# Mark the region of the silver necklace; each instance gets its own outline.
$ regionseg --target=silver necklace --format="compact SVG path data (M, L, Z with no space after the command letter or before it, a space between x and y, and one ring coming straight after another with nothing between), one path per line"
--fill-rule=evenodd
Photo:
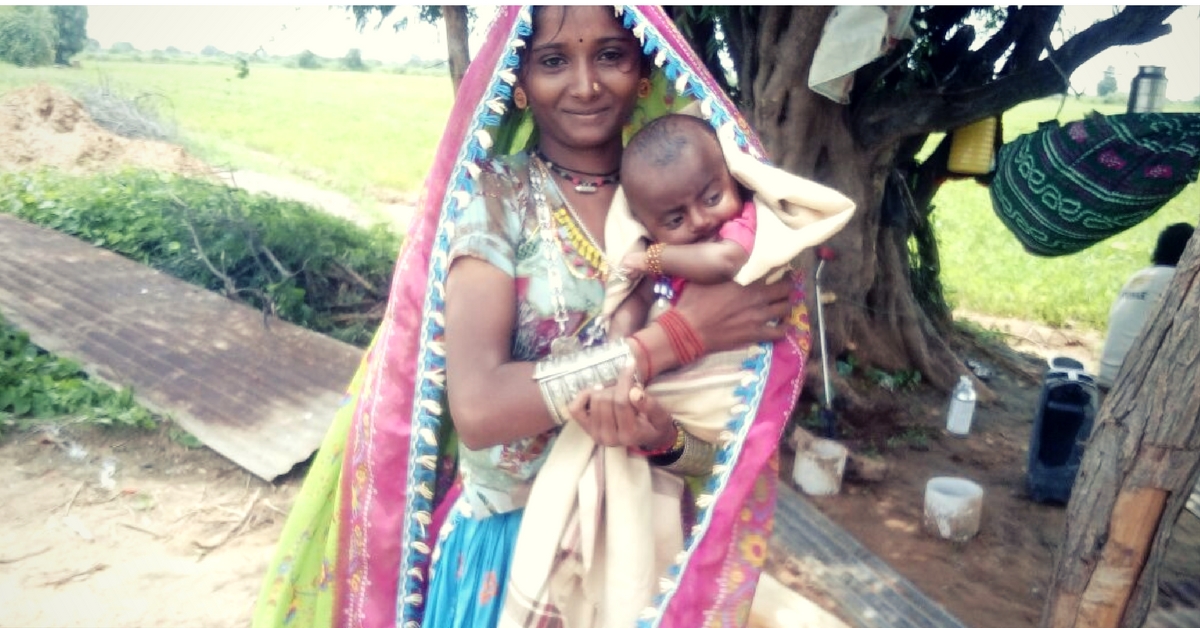
M530 169L530 180L539 223L539 229L543 244L543 255L546 262L548 279L554 311L554 320L558 328L558 336L551 341L551 354L556 356L569 354L580 350L581 346L578 338L567 330L566 324L569 319L566 303L562 276L560 266L566 263L552 223L548 204L543 190L544 180L544 171L539 167Z

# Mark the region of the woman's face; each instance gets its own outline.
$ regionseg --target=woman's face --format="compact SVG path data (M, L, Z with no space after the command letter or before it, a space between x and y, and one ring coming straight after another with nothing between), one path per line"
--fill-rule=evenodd
M641 54L636 38L619 24L610 7L575 6L570 7L554 6L541 8L537 13L534 33L521 77L521 83L527 94L530 108L540 131L540 148L551 159L563 158L573 150L597 148L620 142L622 128L630 118L636 101L637 84L641 74Z

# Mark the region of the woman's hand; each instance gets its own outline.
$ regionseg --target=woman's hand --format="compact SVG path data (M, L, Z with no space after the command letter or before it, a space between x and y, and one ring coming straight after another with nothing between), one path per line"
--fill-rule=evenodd
M615 385L605 388L582 391L570 405L572 416L597 444L607 446L638 447L653 449L674 438L674 424L670 415L634 381L633 367L622 370Z
M681 293L679 301L675 307L693 327L703 342L707 352L728 350L753 343L774 341L784 336L786 326L779 324L788 317L792 308L790 300L794 281L790 273L771 285L762 280L743 287L733 282L724 282L708 285L689 283Z

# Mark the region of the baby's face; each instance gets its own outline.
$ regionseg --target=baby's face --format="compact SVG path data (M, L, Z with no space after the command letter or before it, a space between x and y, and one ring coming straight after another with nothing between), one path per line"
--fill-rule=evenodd
M632 213L647 229L654 241L666 244L687 244L716 240L721 226L739 213L742 204L737 183L729 172L718 144L705 138L684 152L674 163L661 168L650 166L623 175L622 183Z

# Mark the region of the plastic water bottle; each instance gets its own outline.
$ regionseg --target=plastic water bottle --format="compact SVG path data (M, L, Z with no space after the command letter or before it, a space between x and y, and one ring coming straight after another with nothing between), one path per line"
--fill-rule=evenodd
M976 394L969 376L963 375L955 387L951 397L948 411L946 428L950 433L961 436L969 435L976 399Z

